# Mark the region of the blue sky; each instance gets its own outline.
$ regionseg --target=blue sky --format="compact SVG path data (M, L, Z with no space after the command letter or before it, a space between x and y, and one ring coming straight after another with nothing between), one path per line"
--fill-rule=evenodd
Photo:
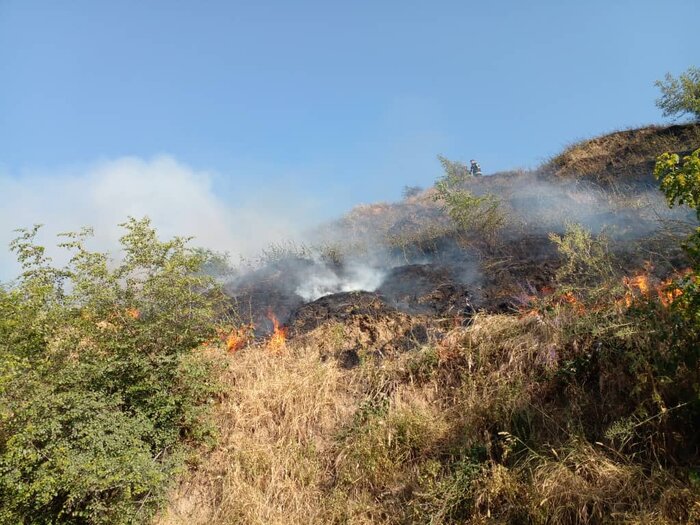
M534 167L572 141L615 129L662 122L654 80L700 63L700 4L697 0L557 1L260 1L0 0L0 178L0 189L14 187L12 199L26 221L33 210L21 197L52 186L54 194L36 202L38 219L50 201L60 218L62 199L68 212L78 204L60 191L62 179L88 180L107 165L130 159L146 170L134 180L148 179L157 163L158 183L169 180L158 158L188 170L205 185L204 192L224 207L278 213L283 224L302 216L311 221L336 215L358 203L399 199L403 185L429 185L439 174L438 153L458 160L478 159L486 173L517 167ZM159 199L157 188L148 199ZM16 217L0 216L5 223Z

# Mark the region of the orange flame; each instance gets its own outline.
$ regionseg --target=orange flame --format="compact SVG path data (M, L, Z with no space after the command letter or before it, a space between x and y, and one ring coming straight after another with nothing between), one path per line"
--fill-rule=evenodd
M639 274L635 276L630 278L625 278L625 284L632 290L637 289L643 295L648 295L650 290L649 277L647 274Z
M229 353L234 353L248 345L253 340L254 326L253 324L241 326L230 331L225 337L225 342L226 348Z
M270 307L268 310L267 317L273 322L273 332L267 344L268 348L276 352L280 351L286 347L286 338L287 328L281 325Z
M573 292L569 291L561 295L561 301L570 305L578 312L582 313L587 309L576 296Z
M618 301L619 306L623 304L627 307L631 307L635 300L641 297L647 298L651 298L654 291L660 303L664 307L668 307L684 293L675 283L677 279L686 275L693 270L685 270L674 275L661 282L657 280L652 281L648 275L652 267L648 264L645 270L632 277L623 277L623 283L627 289L623 298Z
M683 294L683 291L675 286L673 278L670 278L661 283L661 284L657 289L657 295L660 302L664 307L668 307L677 299Z
M135 320L139 319L141 315L140 310L136 308L127 308L125 311L126 315Z
M623 277L622 282L625 288L625 292L624 297L616 301L617 305L630 308L635 301L640 298L649 298L652 287L650 283L650 273L653 269L653 266L647 262L643 270L638 271L636 275L629 277L627 276Z
M540 317L543 304L537 302L541 299L549 299L544 302L553 305L570 305L576 312L581 313L586 312L586 307L579 299L574 292L570 291L563 293L557 293L554 287L550 286L543 286L540 291L540 295L523 295L520 299L523 305L520 309L520 318L533 317Z

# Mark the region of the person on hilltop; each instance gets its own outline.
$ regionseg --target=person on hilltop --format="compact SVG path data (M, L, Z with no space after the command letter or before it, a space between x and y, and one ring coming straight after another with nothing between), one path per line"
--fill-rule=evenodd
M477 160L472 159L471 161L470 174L473 176L481 176L482 174L480 165L475 161Z

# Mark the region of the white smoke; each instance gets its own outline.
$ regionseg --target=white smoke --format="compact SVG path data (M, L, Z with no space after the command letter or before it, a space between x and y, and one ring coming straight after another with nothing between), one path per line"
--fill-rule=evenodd
M359 263L349 263L340 275L326 265L315 265L305 277L304 282L296 289L295 293L308 302L333 293L357 291L375 291L381 284L388 270L382 269Z
M66 231L76 231L85 226L92 226L96 234L90 248L102 250L114 250L123 231L118 225L131 216L138 218L149 216L162 239L176 236L194 236L194 245L230 252L233 256L254 254L271 243L296 236L306 215L299 210L287 210L270 195L264 203L247 201L244 205L231 206L215 193L213 184L214 174L194 170L168 156L160 156L147 160L131 157L107 161L84 168L67 171L16 176L0 173L0 193L2 200L0 211L0 282L17 275L18 265L6 246L16 235L14 229L40 223L47 225L39 239L58 264L65 262L67 256L51 246L55 245L55 234ZM295 200L288 192L284 192L287 199ZM241 197L251 195L246 190Z

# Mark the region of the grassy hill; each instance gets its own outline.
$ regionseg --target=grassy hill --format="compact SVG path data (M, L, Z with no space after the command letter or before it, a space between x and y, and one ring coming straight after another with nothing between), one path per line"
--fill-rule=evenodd
M585 179L607 184L632 180L652 182L651 175L656 157L665 152L671 152L686 155L700 146L700 124L691 124L667 126L652 126L615 132L573 144L545 164L542 169L555 177Z
M335 293L301 306L287 319L288 339L281 347L263 336L232 355L222 351L224 395L215 410L220 439L214 450L204 451L176 488L157 524L304 523L700 523L700 426L698 340L675 308L682 292L676 283L689 263L679 246L694 221L686 212L672 213L649 183L655 156L664 151L686 151L700 146L700 125L622 131L576 144L536 171L503 173L460 182L457 189L475 195L497 195L503 222L485 229L480 213L457 225L434 187L399 203L358 207L329 229L324 251L335 273L363 258L376 262L379 252L389 270L377 292ZM293 269L283 264L265 279L266 287L293 279Z
M35 241L36 229L21 231L12 246L24 267L21 278L0 287L0 523L208 525L251 524L499 524L700 523L700 264L683 243L698 225L693 209L669 208L650 177L655 156L663 150L684 151L699 147L697 124L618 132L574 145L537 170L467 177L463 166L444 160L445 173L433 187L396 202L361 206L316 232L314 245L271 246L251 267L231 268L221 255L190 247L185 239L160 240L147 219L127 221L121 243L125 256L119 263L86 248L87 230L61 238L72 256L66 267L55 267Z

